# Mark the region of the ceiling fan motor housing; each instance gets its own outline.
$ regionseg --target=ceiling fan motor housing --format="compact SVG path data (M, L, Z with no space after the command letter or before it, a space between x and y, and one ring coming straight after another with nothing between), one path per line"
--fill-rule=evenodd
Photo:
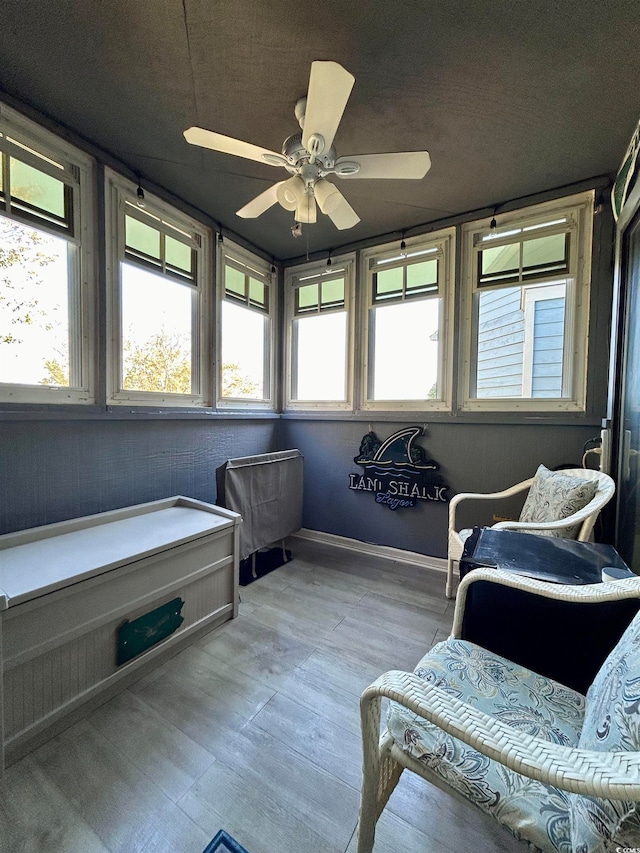
M293 175L304 163L309 161L312 152L306 150L302 142L302 133L297 133L288 137L284 142L282 148L282 153L286 158L289 165L286 167ZM331 146L328 150L316 153L315 160L316 164L322 169L332 169L335 163L336 153L334 146ZM311 138L312 140L318 135L313 134ZM324 139L319 137L322 141L324 146Z

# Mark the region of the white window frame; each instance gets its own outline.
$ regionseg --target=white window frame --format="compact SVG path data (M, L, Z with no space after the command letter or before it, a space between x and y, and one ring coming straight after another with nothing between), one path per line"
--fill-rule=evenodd
M275 410L276 379L275 372L275 319L277 315L277 272L272 272L272 264L257 256L225 237L223 242L218 242L217 275L218 293L216 319L216 369L217 407L221 409L261 409ZM263 314L266 319L264 367L265 394L263 399L252 399L237 397L222 397L222 304L225 300L225 269L228 260L236 268L244 267L248 272L253 272L258 280L262 279L268 287L268 311Z
M453 344L455 246L456 232L454 227L406 239L404 250L397 241L363 250L361 257L361 288L364 295L362 313L363 342L362 347L362 399L361 408L366 411L450 411L452 406L453 370ZM372 260L381 261L425 251L425 259L438 259L438 297L440 301L439 333L438 396L435 400L376 400L369 397L372 380L369 361L370 355L371 313L377 307L373 300L373 277ZM415 295L409 301L419 301L421 296ZM419 372L420 364L410 366Z
M115 405L128 405L186 407L211 405L211 370L206 357L209 342L207 321L211 283L211 231L203 225L145 190L145 207L141 215L148 213L174 225L182 231L193 235L192 247L197 251L196 280L197 295L193 314L192 333L192 386L195 390L190 394L156 392L121 389L122 365L121 295L120 265L125 259L125 211L130 203L137 205L137 185L109 169L105 169L105 189L108 305L107 316L107 403Z
M311 262L287 268L285 272L285 350L286 380L285 407L289 410L314 411L354 411L354 341L355 319L355 252L331 258L331 266L327 266L327 260ZM345 401L302 401L292 398L293 362L293 323L295 319L295 292L298 283L304 284L303 279L316 275L332 274L339 269L344 269L345 293L344 309L347 313L347 332L345 366Z
M503 214L497 214L497 228L491 229L492 217L465 224L462 229L463 252L462 291L462 314L459 397L462 411L547 413L560 412L585 412L586 392L593 223L594 190ZM495 233L495 245L499 245L503 234L505 244L514 239L504 232L564 218L568 221L545 230L545 234L570 232L569 264L567 272L550 272L545 279L505 283L505 287L521 286L524 290L547 283L551 284L566 280L565 331L563 396L559 398L495 398L478 398L471 395L475 357L473 350L474 332L474 300L477 293L494 289L489 286L482 287L477 284L479 251L489 245L481 239Z
M69 358L70 385L65 387L14 383L0 383L0 402L10 403L95 404L95 316L96 262L94 225L95 215L95 164L93 158L38 125L4 104L0 104L0 132L63 165L64 172L52 165L50 174L61 180L72 190L73 235L62 235L59 229L49 228L45 220L37 222L9 213L8 218L65 239L77 247L75 269L70 288L69 332L75 341ZM17 157L43 171L48 171L46 162L4 138L0 138L0 147L8 153L14 152ZM1 215L8 216L3 209Z

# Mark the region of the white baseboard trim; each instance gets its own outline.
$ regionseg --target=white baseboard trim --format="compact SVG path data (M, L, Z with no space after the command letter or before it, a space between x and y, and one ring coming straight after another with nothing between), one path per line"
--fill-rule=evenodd
M293 536L332 545L361 553L405 563L446 573L448 560L388 546L376 545L337 535L305 528L300 528Z

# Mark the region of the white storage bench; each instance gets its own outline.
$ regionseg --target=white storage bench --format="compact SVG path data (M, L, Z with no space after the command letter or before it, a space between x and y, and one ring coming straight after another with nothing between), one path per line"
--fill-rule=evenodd
M160 655L205 626L212 627L238 615L238 527L241 519L238 513L184 497L175 497L0 536L0 707L1 745L0 770L63 727L62 719L110 688L112 692L141 675L141 668L157 664ZM122 626L178 598L182 621L175 631L122 665L117 664L118 637Z

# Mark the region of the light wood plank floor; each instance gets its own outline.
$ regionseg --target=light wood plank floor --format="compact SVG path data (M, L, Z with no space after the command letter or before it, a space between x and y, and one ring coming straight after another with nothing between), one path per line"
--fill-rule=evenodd
M220 827L227 830L252 853L355 853L361 762L358 697L362 690L386 669L412 669L426 649L449 634L453 605L445 600L443 574L293 538L294 561L243 590L239 618L216 629L12 767L0 785L0 850L57 853L135 853L200 853ZM455 853L473 848L474 853L503 853L526 850L510 834L472 806L456 800L406 772L379 822L375 853Z

